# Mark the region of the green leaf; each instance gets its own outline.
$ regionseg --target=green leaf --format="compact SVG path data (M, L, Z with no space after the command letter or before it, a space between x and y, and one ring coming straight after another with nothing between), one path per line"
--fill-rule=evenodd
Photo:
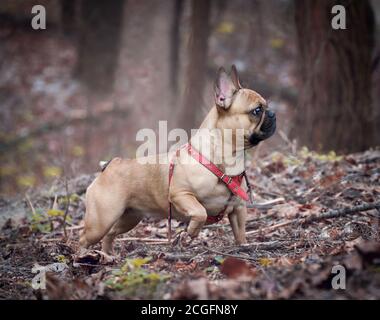
M43 168L43 173L45 177L49 178L53 178L61 176L62 172L62 169L60 167L54 166L47 166Z
M214 257L214 259L218 264L222 264L224 262L225 258L222 256L218 255Z
M47 211L47 215L52 217L63 216L64 216L64 212L63 210L55 209L51 209Z

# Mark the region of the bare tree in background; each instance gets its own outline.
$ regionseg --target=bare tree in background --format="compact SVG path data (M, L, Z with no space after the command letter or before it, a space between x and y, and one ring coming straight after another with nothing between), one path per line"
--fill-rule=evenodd
M371 102L371 66L372 52L374 45L374 17L369 1L365 0L345 0L339 1L346 9L346 29L334 30L331 26L331 9L337 2L333 0L314 1L310 0L295 0L295 9L301 79L299 108L296 112L296 122L293 130L294 136L298 138L301 144L315 149L327 151L334 150L341 152L347 151L351 152L364 150L375 144L373 113Z
M170 67L170 80L173 93L176 98L178 91L178 76L180 61L179 62L180 40L180 25L181 17L183 12L184 2L183 0L174 0L174 4L173 9L174 9L173 18L171 29L170 50L170 58L171 62Z
M78 1L72 0L61 0L61 21L62 31L64 35L69 36L73 36L75 33L77 18L76 16L79 5Z
M179 126L188 132L198 124L196 122L198 114L203 104L203 89L205 84L207 64L208 41L210 30L210 10L211 0L191 0L191 24L190 37L187 50L188 52L188 61L185 73L185 87L183 108L179 118Z
M118 57L121 31L124 0L114 0L110 1L98 0L82 0L80 10L79 43L79 55L76 73L79 79L85 83L91 89L101 92L106 92L113 89L114 75Z

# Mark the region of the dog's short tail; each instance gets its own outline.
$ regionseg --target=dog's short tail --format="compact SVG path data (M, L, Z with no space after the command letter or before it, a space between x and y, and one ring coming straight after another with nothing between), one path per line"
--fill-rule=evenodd
M111 160L107 161L100 161L99 164L100 167L102 172L104 171L111 161Z

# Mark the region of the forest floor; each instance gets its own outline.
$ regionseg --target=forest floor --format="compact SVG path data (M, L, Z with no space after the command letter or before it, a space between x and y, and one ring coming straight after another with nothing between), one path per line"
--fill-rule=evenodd
M217 224L204 227L198 239L188 248L181 249L166 243L167 228L166 221L153 221L145 220L129 233L119 237L115 244L116 262L106 265L102 264L101 256L94 249L85 259L74 261L78 246L78 237L84 212L84 190L94 176L79 177L67 184L60 182L46 190L31 193L19 203L29 214L19 222L9 220L4 224L0 236L0 299L191 299L380 299L380 149L351 155L319 154L304 149L296 152L274 153L259 161L249 170L255 201L260 202L284 198L283 202L269 208L249 209L247 228L248 245L235 247L231 230L226 218ZM33 278L41 274L32 268L46 265L46 289L32 289ZM10 200L0 200L0 211L9 210ZM173 228L177 233L185 226L174 221ZM333 271L334 264L342 266L345 277L333 278L338 275L343 276L342 269ZM333 289L334 280L341 289Z

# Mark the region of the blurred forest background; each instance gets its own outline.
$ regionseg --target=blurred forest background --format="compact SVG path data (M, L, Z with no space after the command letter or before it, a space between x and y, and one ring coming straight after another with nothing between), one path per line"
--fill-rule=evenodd
M277 134L255 152L262 154L281 149L291 141L319 152L345 153L362 151L379 145L380 139L380 49L379 45L380 1L358 0L264 0L143 0L39 0L0 0L0 187L2 195L13 195L60 177L70 177L98 170L98 162L115 156L134 157L137 129L144 128L158 129L158 120L168 120L168 128L196 128L212 104L212 83L218 67L236 64L244 87L253 88L269 100L271 107L277 112L278 126ZM37 3L45 6L47 14L47 30L33 30L31 26L31 7ZM340 3L347 9L347 30L331 29L331 6Z

